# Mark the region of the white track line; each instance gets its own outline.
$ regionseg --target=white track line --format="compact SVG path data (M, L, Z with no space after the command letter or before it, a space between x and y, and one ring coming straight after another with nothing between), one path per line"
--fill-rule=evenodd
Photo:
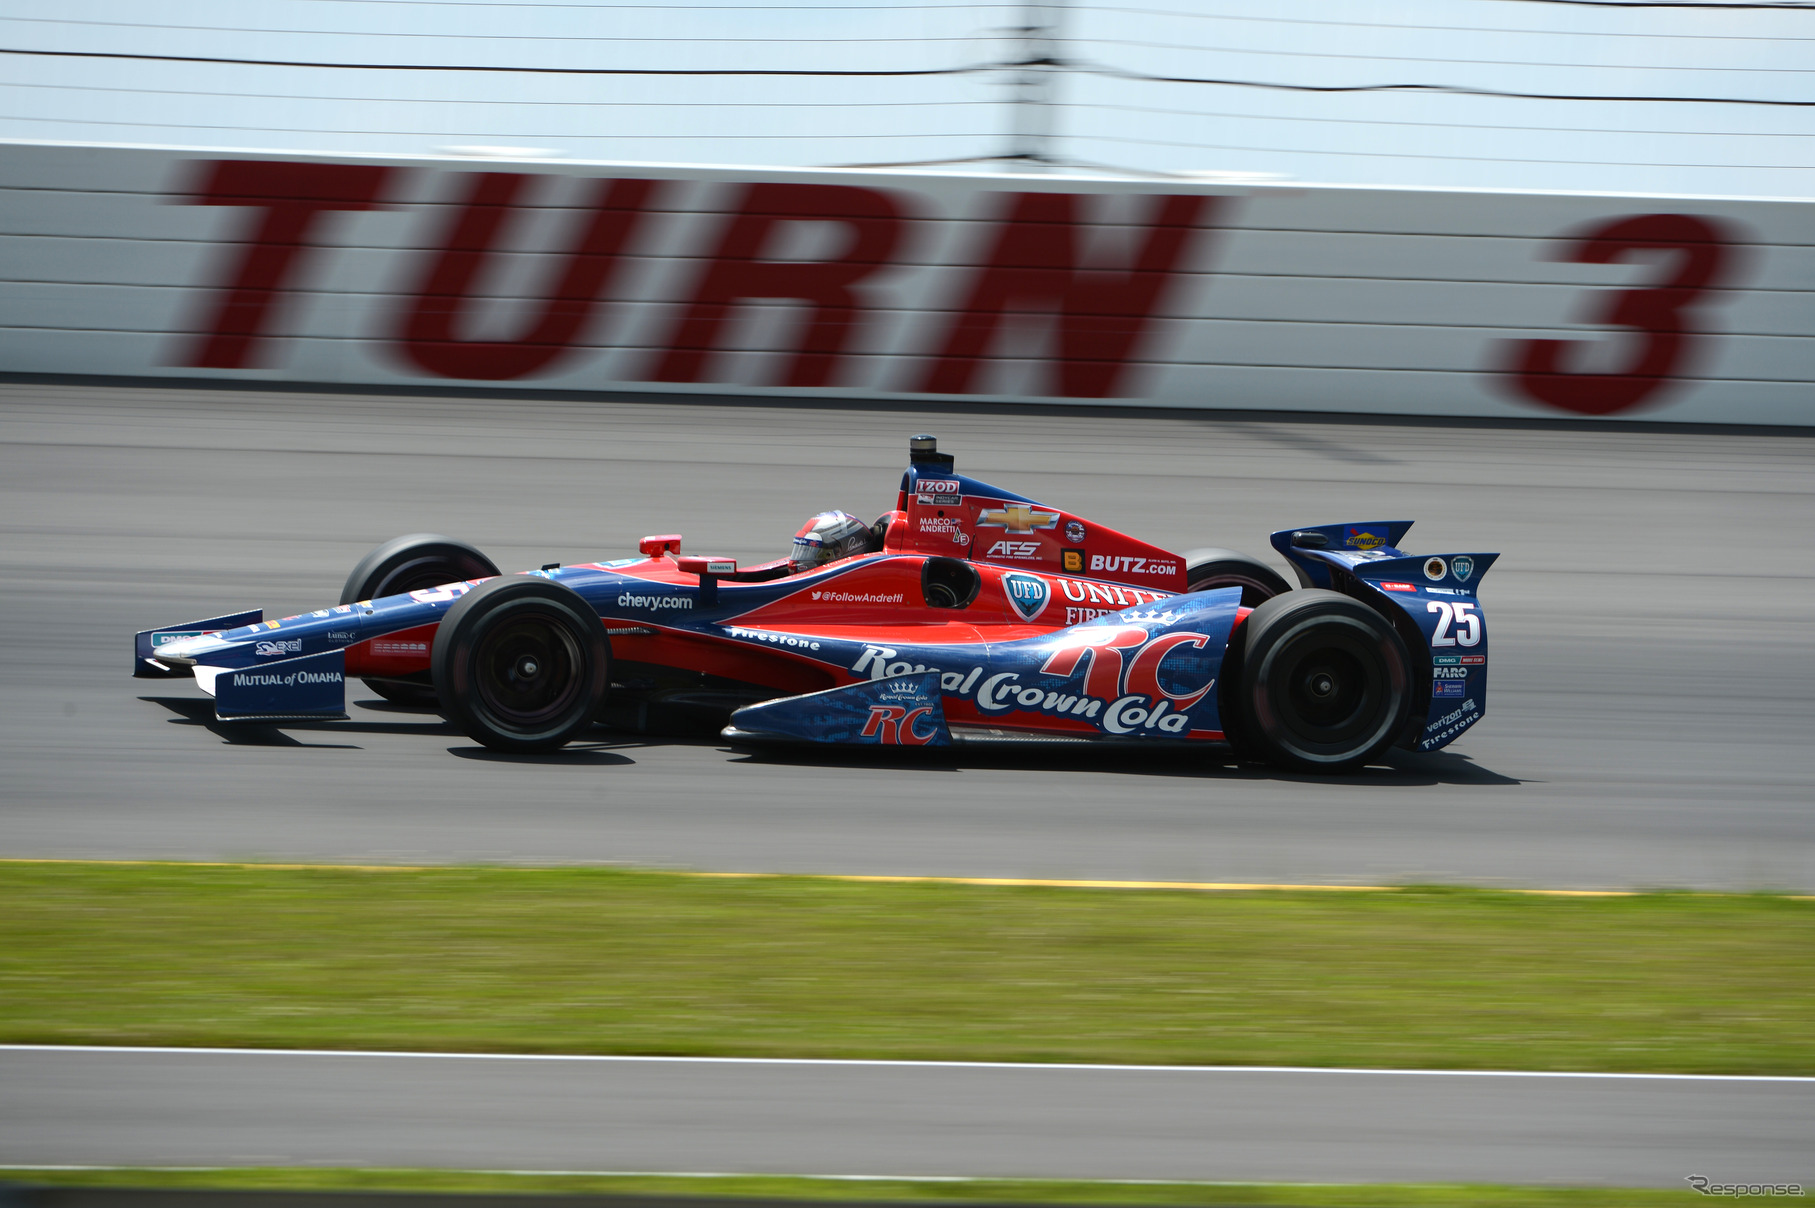
M1383 1076L1657 1080L1752 1083L1815 1083L1815 1077L1801 1076L1691 1074L1687 1073L1440 1069L1272 1066L1078 1063L1036 1063L922 1060L513 1053L146 1046L0 1044L0 1052L131 1054L239 1055L272 1057L391 1058L442 1060L720 1065L1042 1071L1350 1075Z
M452 1173L523 1177L614 1178L664 1178L701 1180L757 1178L844 1182L964 1183L1082 1182L1091 1184L1145 1186L1242 1187L1258 1185L1250 1182L1221 1180L1100 1178L1085 1179L976 1175L775 1174L771 1172L731 1171L689 1171L460 1168ZM151 1171L163 1173L220 1173L259 1169L240 1166L143 1166L52 1164L0 1164L0 1171L54 1172ZM1348 1184L1274 1181L1260 1186L1301 1188L1352 1186Z

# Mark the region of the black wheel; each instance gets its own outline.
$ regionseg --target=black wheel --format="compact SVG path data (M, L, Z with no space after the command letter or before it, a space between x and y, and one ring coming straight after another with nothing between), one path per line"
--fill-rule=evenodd
M1252 609L1268 600L1291 590L1289 583L1277 572L1259 560L1237 552L1223 549L1193 550L1185 556L1187 584L1186 592L1197 592L1229 587L1240 587L1242 591L1241 604Z
M500 572L490 559L470 544L436 534L420 533L395 538L369 551L355 566L344 586L338 603L346 604L469 580L497 576ZM364 678L362 682L381 697L394 703L433 707L438 701L432 683L395 679Z
M1240 628L1239 732L1251 751L1275 765L1299 771L1337 772L1364 766L1391 746L1406 724L1412 696L1409 653L1390 622L1361 602L1329 590L1305 589L1281 595L1258 606Z
M575 591L534 576L508 576L480 585L457 600L438 626L431 654L431 671L443 715L471 737L494 750L515 753L547 752L566 744L589 727L602 706L609 681L609 645L600 619Z

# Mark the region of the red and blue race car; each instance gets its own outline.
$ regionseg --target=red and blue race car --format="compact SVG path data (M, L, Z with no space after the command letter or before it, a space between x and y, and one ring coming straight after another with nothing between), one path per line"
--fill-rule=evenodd
M731 742L935 746L1017 737L1131 744L1206 744L1293 770L1346 771L1399 748L1440 749L1483 716L1488 643L1476 588L1497 554L1409 555L1398 547L1411 522L1342 523L1274 532L1271 542L1298 574L1297 590L1263 561L1223 549L1175 554L1044 503L963 475L931 436L916 436L893 508L818 566L798 557L741 569L733 559L683 553L680 535L644 537L638 557L504 574L473 546L434 534L398 538L375 549L352 571L338 604L276 621L254 611L143 631L135 636L136 676L193 676L225 722L342 718L349 675L389 700L431 704L478 742L504 752L558 749L601 721L641 729L678 718L709 717Z

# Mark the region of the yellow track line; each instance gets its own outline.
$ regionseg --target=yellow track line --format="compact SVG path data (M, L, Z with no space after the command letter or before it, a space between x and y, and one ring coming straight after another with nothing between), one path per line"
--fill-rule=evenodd
M567 871L596 868L698 879L786 879L856 883L911 884L1203 892L1310 892L1381 893L1402 892L1410 886L1294 883L1202 882L1094 879L972 877L919 875L831 874L674 870L605 865L559 866L486 866L480 867L522 871ZM458 865L417 865L138 860L98 860L0 857L0 864L122 866L185 868L220 868L289 871L430 872L463 867ZM1645 891L1621 890L1475 887L1466 888L1531 896L1601 898L1642 896ZM1815 900L1815 895L1773 895L1796 901Z
M1012 878L861 874L795 874L748 872L705 872L691 871L673 874L704 879L777 879L795 877L804 879L859 883L966 885L974 886L1080 888L1134 890L1220 891L1396 892L1399 886L1315 884L1188 882L1086 879Z

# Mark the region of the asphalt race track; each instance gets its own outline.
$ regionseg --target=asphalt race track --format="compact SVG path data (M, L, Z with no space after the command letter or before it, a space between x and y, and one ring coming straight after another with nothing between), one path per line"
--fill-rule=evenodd
M643 1058L596 1059L0 1048L0 1165L242 1166L263 1165L450 1167L517 1170L647 1171L1308 1182L1461 1182L1677 1187L1691 1174L1719 1183L1810 1182L1815 1083L1803 1080L1060 1066L996 1066Z
M1460 882L1501 885L1815 890L1815 440L1768 434L1307 422L1056 410L871 408L377 396L19 383L0 384L0 633L0 856L37 857L622 863L711 869L1309 883ZM1415 517L1414 551L1503 550L1481 593L1495 653L1486 719L1449 751L1327 782L1174 757L1143 759L1041 750L881 767L860 759L751 760L710 741L649 741L613 733L554 757L514 760L488 754L432 717L365 701L344 724L235 732L218 726L194 685L128 678L132 631L255 605L278 617L333 602L351 564L371 545L405 531L438 530L475 541L507 569L625 555L643 533L682 531L689 549L755 560L779 555L805 515L834 506L873 516L891 504L909 433L934 430L966 471L1178 549L1215 544L1264 553L1268 530L1316 522Z

